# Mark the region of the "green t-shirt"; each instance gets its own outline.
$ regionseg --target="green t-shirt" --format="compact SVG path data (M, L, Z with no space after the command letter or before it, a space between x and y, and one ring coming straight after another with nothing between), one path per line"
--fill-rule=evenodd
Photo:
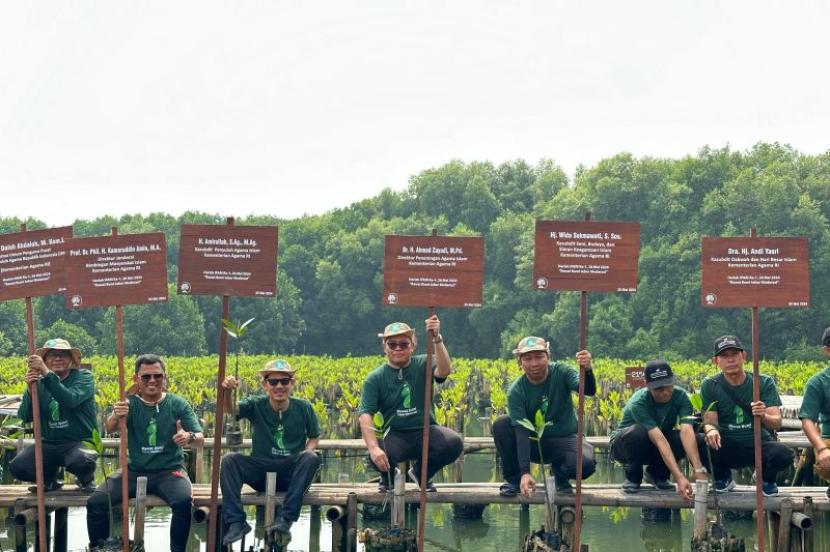
M258 395L240 401L237 417L249 419L252 425L252 456L269 458L290 456L302 451L305 447L307 440L319 437L321 433L317 416L309 402L301 398L290 397L288 408L282 412L275 411L270 404L268 396Z
M744 409L735 403L719 383L714 380L715 376L704 378L700 390L704 411L714 401L713 411L717 412L721 435L739 444L751 446L754 440L753 429L753 417ZM781 401L773 379L769 376L761 374L759 384L759 398L767 407L774 406L781 406ZM731 386L724 377L723 383L731 388L734 394L748 405L752 402L753 394L753 374L745 371L746 377L744 382L737 386ZM772 435L766 428L762 427L762 441L772 440Z
M553 423L546 428L543 437L559 437L577 434L577 419L571 396L571 392L578 391L579 383L579 371L563 363L551 362L548 367L548 377L538 385L531 384L526 375L519 376L508 388L508 411L512 425L518 426L518 420L527 419L533 423L537 410L542 410L545 420Z
M358 412L373 415L377 412L381 412L387 422L391 419L391 428L395 430L417 429L423 427L423 414L426 355L417 355L412 357L409 365L401 369L394 368L385 362L369 374L363 384ZM430 414L430 425L436 425L433 410ZM437 382L443 382L446 378L433 378Z
M173 436L177 431L176 422L180 420L183 430L190 432L202 432L202 428L191 406L180 396L168 392L164 399L156 405L148 405L135 395L128 397L129 407L127 418L128 440L128 468L140 472L148 472L179 469L183 466L184 454L182 448L173 441Z
M799 418L804 419L809 419L821 425L821 434L824 439L830 437L830 366L824 370L812 376L805 385L802 404L799 413Z
M52 371L38 381L38 390L42 435L44 442L61 443L91 440L93 430L97 428L97 410L94 396L95 390L93 375L89 370L72 369L66 379L62 380ZM17 415L25 422L32 421L31 397L27 388L22 398Z
M653 396L646 387L635 392L624 407L622 419L617 428L611 435L612 442L620 430L636 424L641 425L647 430L659 427L664 434L674 429L682 418L692 415L693 411L690 400L685 390L679 387L675 387L669 401L661 404L654 401Z

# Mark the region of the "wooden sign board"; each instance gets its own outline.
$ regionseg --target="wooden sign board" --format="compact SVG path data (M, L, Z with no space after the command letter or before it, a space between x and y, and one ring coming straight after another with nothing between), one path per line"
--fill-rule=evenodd
M97 237L75 238L67 241L67 254L65 258L65 273L67 308L78 308L166 302L168 298L165 234L161 233L149 233Z
M807 237L702 237L702 253L701 304L705 307L809 307L809 250Z
M640 238L639 222L555 221L537 220L535 237L534 286L537 290L566 290L612 292L636 292L637 287Z
M625 368L625 384L627 388L633 389L637 389L646 387L644 368L641 366L630 366Z
M276 293L278 228L273 226L197 225L182 225L181 230L178 283L177 288L180 294L274 297Z
M383 305L450 307L481 307L484 272L484 239L479 237L407 236L390 236L385 241Z
M63 272L61 268L65 254L65 244L72 236L72 227L57 228L4 234L0 236L0 301L55 294L63 292L65 288L62 279Z

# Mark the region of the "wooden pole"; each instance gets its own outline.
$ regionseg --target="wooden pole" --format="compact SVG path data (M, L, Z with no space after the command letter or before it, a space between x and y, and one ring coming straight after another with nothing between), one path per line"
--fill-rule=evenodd
M120 417L119 421L120 443L119 454L122 479L122 501L121 505L122 515L122 552L129 552L129 505L127 451L128 442L126 417ZM124 363L123 318L123 309L122 305L115 305L116 327L116 349L118 370L119 400L126 401L126 381ZM119 233L116 227L112 227L110 235L115 236Z
M144 542L144 530L146 513L147 487L147 476L139 476L137 480L135 502L135 517L134 540L137 545L142 545Z
M777 552L788 552L790 548L791 519L793 512L793 504L790 498L785 498L781 500L780 518L778 535ZM763 515L758 515L758 519L763 519ZM762 550L763 546L758 549Z
M708 505L708 480L703 481L699 480L695 482L694 509L694 518L693 541L702 542L708 539L708 521L707 517Z
M224 389L222 385L226 372L227 348L228 335L224 325L220 323L219 348L219 363L217 379L217 403L215 412L214 431L214 440L211 464L211 483L210 504L211 514L208 520L207 552L214 552L216 545L218 502L218 492L219 470L221 458L221 440L224 421ZM224 295L222 301L222 320L229 320L229 295ZM234 225L234 218L230 217L226 219L228 225Z
M270 545L274 544L275 540L275 536L270 529L274 523L276 507L275 497L276 493L277 476L277 472L268 472L266 475L266 481L265 496L266 498L264 512L264 538L267 550L271 550ZM244 551L244 542L242 547Z
M30 395L34 435L35 467L35 476L38 518L38 543L41 550L46 550L47 542L45 530L46 526L45 487L43 469L42 430L40 410L38 381L28 385ZM33 310L31 297L25 297L28 356L35 355L35 343ZM27 232L27 226L25 222L21 226L21 232Z
M423 431L420 482L418 529L418 539L417 544L418 552L423 552L424 548L425 532L426 504L427 472L429 449L429 425L432 406L432 383L433 375L432 362L434 351L434 334L430 331L427 335L427 348L425 374ZM435 307L429 306L429 318L435 317ZM437 231L433 230L433 236Z
M762 488L763 482L761 436L762 416L754 416L753 432L754 442L754 459L756 479L755 483L756 505L756 518L757 548L758 552L764 552L765 548L764 519L764 513ZM758 307L753 305L751 313L752 335L753 394L753 403L760 400L759 344L758 313ZM756 237L756 229L752 227L750 233L750 237Z
M581 364L579 370L578 399L577 419L576 460L575 520L574 529L573 550L580 550L580 543L582 512L582 478L583 450L585 383L586 371ZM585 350L587 346L588 306L588 295L587 291L581 291L580 303L579 350ZM586 213L585 220L591 221L591 213Z

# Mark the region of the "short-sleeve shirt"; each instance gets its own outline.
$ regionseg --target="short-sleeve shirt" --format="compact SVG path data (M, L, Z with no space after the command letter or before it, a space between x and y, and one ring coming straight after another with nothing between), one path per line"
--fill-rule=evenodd
M537 385L530 382L526 375L522 375L511 384L508 390L508 412L512 425L517 426L519 420L526 419L533 423L537 411L541 410L546 421L552 422L543 433L543 437L558 437L574 435L577 429L577 421L571 393L579 389L579 372L574 368L562 363L553 362L548 365L548 377Z
M168 392L163 399L155 405L149 405L135 395L128 397L129 409L127 417L128 437L129 469L140 472L149 472L180 469L183 465L184 455L182 448L173 441L173 437L177 431L176 422L180 421L184 431L197 433L202 432L202 428L190 404L181 396Z
M301 398L290 397L288 409L278 412L271 406L268 395L256 395L240 401L237 417L250 420L252 427L252 456L268 458L286 457L291 456L304 450L307 440L319 437L321 432L317 416L309 402Z
M744 446L752 446L754 441L753 426L753 417L743 408L735 403L719 383L714 380L716 376L704 378L700 390L704 411L715 401L712 411L717 412L721 436ZM767 406L781 406L782 403L773 379L769 376L761 374L759 382L759 398ZM746 378L744 382L737 386L733 386L723 377L723 383L729 387L737 397L749 405L753 399L753 373L745 371ZM762 425L762 441L772 441L772 434Z
M371 415L380 412L393 430L405 430L423 428L423 406L424 402L426 355L416 355L411 357L409 365L399 369L384 363L368 374L363 384L358 412L362 414L367 413ZM430 425L436 425L434 411L430 411ZM438 383L445 381L445 378L433 378Z
M821 434L823 438L830 438L830 366L824 370L812 376L807 382L805 386L802 404L799 413L799 418L804 419L809 419L816 423L820 423L821 427Z
M633 425L642 425L647 431L658 427L664 434L675 428L679 421L684 424L683 419L692 415L693 411L691 403L686 391L679 387L675 386L672 395L666 403L657 403L647 388L638 389L631 397L624 408L622 418L617 429L612 433L611 440L613 440L618 431Z
M92 373L87 370L72 369L63 381L55 372L50 372L38 381L38 392L42 434L44 442L61 443L91 440L93 430L97 429L97 409L95 401L95 387ZM32 420L31 398L27 388L22 398L18 413L18 417L27 422Z

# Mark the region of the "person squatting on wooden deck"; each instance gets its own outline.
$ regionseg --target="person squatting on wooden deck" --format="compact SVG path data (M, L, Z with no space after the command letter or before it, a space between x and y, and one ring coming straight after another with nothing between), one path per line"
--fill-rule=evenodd
M814 448L815 460L815 473L825 481L830 481L830 365L826 369L812 376L806 383L799 415L802 421L802 427L805 434ZM821 344L825 355L830 359L830 326L822 333ZM826 491L826 495L830 500L830 486Z
M577 420L571 396L579 387L579 371L565 364L551 361L548 341L538 337L529 336L520 340L513 352L524 374L511 383L508 392L508 415L499 417L493 424L492 432L496 447L502 459L503 477L505 481L500 490L501 496L512 497L519 493L528 496L534 492L535 482L530 473L530 462L551 464L557 492L573 492L569 480L576 476L576 442ZM530 432L517 422L523 419L533 421L537 411L541 412L547 422L552 422L545 429L541 439L543 459L539 458L538 447L530 446ZM585 396L595 396L596 384L589 350L576 353L577 364L585 368ZM593 447L583 440L582 474L585 479L594 473L596 466Z
M248 484L259 492L265 492L267 472L277 473L277 490L286 492L279 518L268 530L289 534L291 525L298 519L304 496L311 484L320 466L320 458L315 452L321 432L317 415L308 401L290 396L295 384L295 372L285 360L277 359L267 363L259 372L260 384L267 395L251 396L241 401L235 413L231 392L225 392L225 412L250 420L252 427L252 451L250 456L235 452L223 456L221 466L220 477L223 505L223 520L229 527L223 539L225 545L235 542L251 531L241 501L242 484ZM238 383L234 376L227 376L222 385L226 391L237 389Z
M146 354L136 359L132 390L136 393L128 396L126 401L115 402L112 414L105 420L105 429L109 432L115 431L121 418L126 417L128 440L128 492L131 499L135 497L136 481L139 476L147 476L147 493L156 495L167 503L173 512L170 527L170 552L185 552L190 531L192 507L192 486L184 467L183 446L203 443L202 428L191 405L182 397L166 391L166 369L164 361L158 355ZM87 526L90 543L96 544L109 536L109 509L123 500L120 469L96 489L87 502Z

